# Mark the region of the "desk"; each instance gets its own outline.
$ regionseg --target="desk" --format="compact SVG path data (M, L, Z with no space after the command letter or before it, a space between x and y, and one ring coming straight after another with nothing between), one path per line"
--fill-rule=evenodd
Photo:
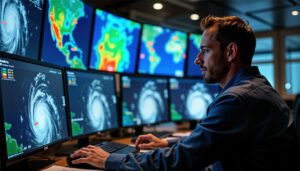
M49 168L54 165L59 166L68 166L66 161L66 157L58 156L53 156L53 157L55 161L55 162L50 165L43 168L41 169L43 170ZM115 142L127 144L131 144L131 138L129 137L127 138L119 138L113 139L113 142Z
M54 156L54 159L57 161L52 164L42 169L45 169L50 167L54 165L59 166L67 166L66 159L66 157L58 157ZM115 138L111 141L115 142L127 144L132 144L131 139L132 138L129 137L125 138ZM179 132L175 132L178 133L186 133L186 131L177 131ZM71 143L72 145L72 142L68 142L67 141L67 145L69 143L69 144ZM58 148L57 150L59 150ZM74 141L73 142L74 144Z

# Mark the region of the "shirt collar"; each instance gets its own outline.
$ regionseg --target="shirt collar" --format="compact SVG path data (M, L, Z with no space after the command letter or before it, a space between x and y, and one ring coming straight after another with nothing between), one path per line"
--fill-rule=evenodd
M244 67L240 69L230 81L226 84L221 92L221 93L223 92L230 87L231 87L239 83L239 82L247 77L251 76L255 76L260 75L260 74L259 70L257 66L246 66L248 67Z

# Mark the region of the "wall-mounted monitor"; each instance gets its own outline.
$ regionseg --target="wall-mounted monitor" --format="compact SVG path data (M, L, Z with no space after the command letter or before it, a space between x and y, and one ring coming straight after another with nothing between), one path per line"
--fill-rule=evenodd
M2 136L6 146L6 160L11 161L15 159L22 159L28 155L39 150L48 145L65 140L69 137L68 132L66 106L63 82L62 71L61 69L13 59L0 56L1 82L1 87L0 91L1 97L1 123L4 128L5 135Z
M134 73L136 69L136 62L138 50L138 45L140 37L141 24L137 22L124 18L115 15L101 10L97 9L95 13L95 20L91 52L90 63L89 67L92 69L104 71L124 73Z
M69 106L70 116L71 129L72 137L82 136L86 136L90 134L111 129L118 127L117 104L117 98L115 86L115 78L113 74L94 72L81 71L71 70L66 70L67 85Z
M87 65L91 33L92 25L93 9L80 0L49 0L46 6L46 11L44 27L43 40L42 47L41 60L50 63L65 67L81 69L86 69Z
M31 0L25 1L17 0L19 1L1 0L0 3L0 51L21 56L33 59L38 59L41 32L44 1L35 1Z
M199 79L177 78L170 78L170 82L169 86L170 90L170 100L171 120L175 121L192 120L200 120L206 117L206 111L209 105L218 94L220 90L219 86L216 84L207 84L202 81L204 80Z
M124 127L133 126L146 125L169 121L169 108L168 81L166 78L152 77L130 76L125 76L124 74L121 78L121 96L122 124Z
M200 68L198 65L194 64L194 62L197 56L200 51L200 44L202 35L198 34L190 34L189 37L189 43L188 50L187 55L188 53L187 64L187 76L196 77L201 77L202 75Z
M152 25L144 24L141 37L141 41L139 57L138 72L142 74L158 75L171 76L177 76L182 77L184 74L184 68L186 59L187 39L187 34L183 32L167 28Z

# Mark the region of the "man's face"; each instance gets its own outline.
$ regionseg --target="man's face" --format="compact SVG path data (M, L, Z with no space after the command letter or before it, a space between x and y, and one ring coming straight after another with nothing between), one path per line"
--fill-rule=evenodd
M224 55L224 51L221 50L219 41L216 40L217 27L212 27L210 28L205 30L202 36L200 47L200 51L198 55L195 60L195 64L199 65L201 69L204 81L208 83L220 83L225 77L229 69L229 65Z

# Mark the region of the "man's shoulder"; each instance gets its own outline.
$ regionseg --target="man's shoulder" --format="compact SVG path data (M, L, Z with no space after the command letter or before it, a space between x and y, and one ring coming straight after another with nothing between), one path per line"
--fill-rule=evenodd
M236 84L226 89L222 94L225 95L232 95L240 98L246 96L252 95L253 90L254 91L257 91L262 93L267 91L271 91L273 89L269 83L268 84L267 80L262 77L253 77L251 78L242 80Z

